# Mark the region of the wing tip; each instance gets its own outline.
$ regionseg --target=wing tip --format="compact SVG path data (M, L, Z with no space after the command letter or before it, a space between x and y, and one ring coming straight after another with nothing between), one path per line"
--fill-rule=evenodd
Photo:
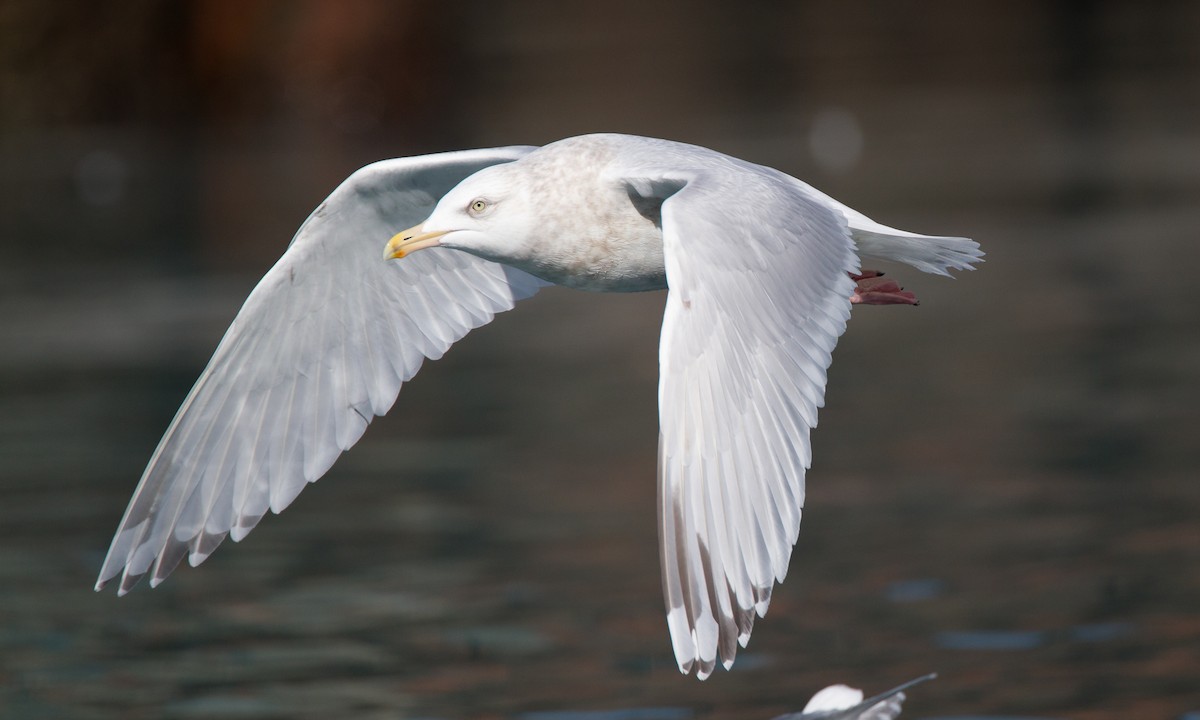
M93 592L101 592L107 589L110 582L120 577L120 581L117 586L117 596L121 597L125 596L136 582L140 579L140 575L130 579L126 573L124 568L111 570L107 567L101 573L93 587Z

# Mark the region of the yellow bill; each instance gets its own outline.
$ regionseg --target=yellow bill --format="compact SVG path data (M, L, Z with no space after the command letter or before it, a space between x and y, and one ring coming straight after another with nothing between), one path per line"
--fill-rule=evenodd
M426 233L422 231L422 225L417 225L393 236L385 246L384 259L401 259L411 252L439 245L441 237L449 231L442 231Z

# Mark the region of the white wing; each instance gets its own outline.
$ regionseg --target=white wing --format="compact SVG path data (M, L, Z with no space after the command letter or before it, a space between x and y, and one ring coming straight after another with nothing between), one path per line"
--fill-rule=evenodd
M240 541L268 511L282 511L306 485L322 476L341 453L357 441L373 417L385 413L425 358L438 359L453 342L545 284L529 274L453 250L434 248L394 261L383 260L383 248L393 234L422 221L445 192L482 167L516 159L533 149L516 147L442 154L378 162L355 172L320 205L301 227L286 252L251 293L160 442L145 471L116 534L98 579L97 590L120 573L120 595L150 571L155 586L187 555L194 566L205 559L228 533Z
M755 616L765 614L774 582L784 578L801 519L805 471L810 465L809 430L817 424L831 352L849 317L854 284L846 274L859 266L844 216L781 173L741 162L714 173L666 174L658 181L682 187L662 203L662 218L668 294L660 348L660 418L659 515L662 569L669 628L681 673L695 668L700 679L711 673L719 656L728 669L738 647L747 643Z

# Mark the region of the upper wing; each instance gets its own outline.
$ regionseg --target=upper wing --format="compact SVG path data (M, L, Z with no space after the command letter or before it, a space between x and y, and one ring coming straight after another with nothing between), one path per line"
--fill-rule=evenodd
M252 291L160 442L143 475L113 541L97 582L97 589L119 574L121 595L149 571L155 586L187 555L194 566L206 558L228 533L240 541L269 509L280 513L307 484L321 478L341 452L355 444L373 417L384 414L392 405L402 384L417 372L424 358L437 359L455 341L545 284L521 271L454 250L435 247L394 262L383 260L383 248L393 234L423 220L446 191L480 168L516 159L533 149L516 147L450 153L377 162L352 174L307 218L283 256Z
M844 217L781 173L745 164L668 179L680 188L661 205L668 294L660 348L660 416L659 517L662 569L669 628L681 672L689 672L694 664L701 679L713 671L718 655L729 668L738 647L748 641L755 614L765 614L774 582L784 578L800 523L806 469L810 464L809 428L816 426L832 350L847 321L854 284L847 275L859 265Z

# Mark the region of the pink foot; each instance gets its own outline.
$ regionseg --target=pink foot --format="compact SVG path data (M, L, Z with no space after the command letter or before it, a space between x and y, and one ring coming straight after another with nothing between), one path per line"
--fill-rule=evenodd
M883 278L883 272L871 270L865 270L860 274L850 273L850 277L856 282L855 292L850 299L852 304L884 305L896 304L920 305L913 293L904 291L895 281Z

